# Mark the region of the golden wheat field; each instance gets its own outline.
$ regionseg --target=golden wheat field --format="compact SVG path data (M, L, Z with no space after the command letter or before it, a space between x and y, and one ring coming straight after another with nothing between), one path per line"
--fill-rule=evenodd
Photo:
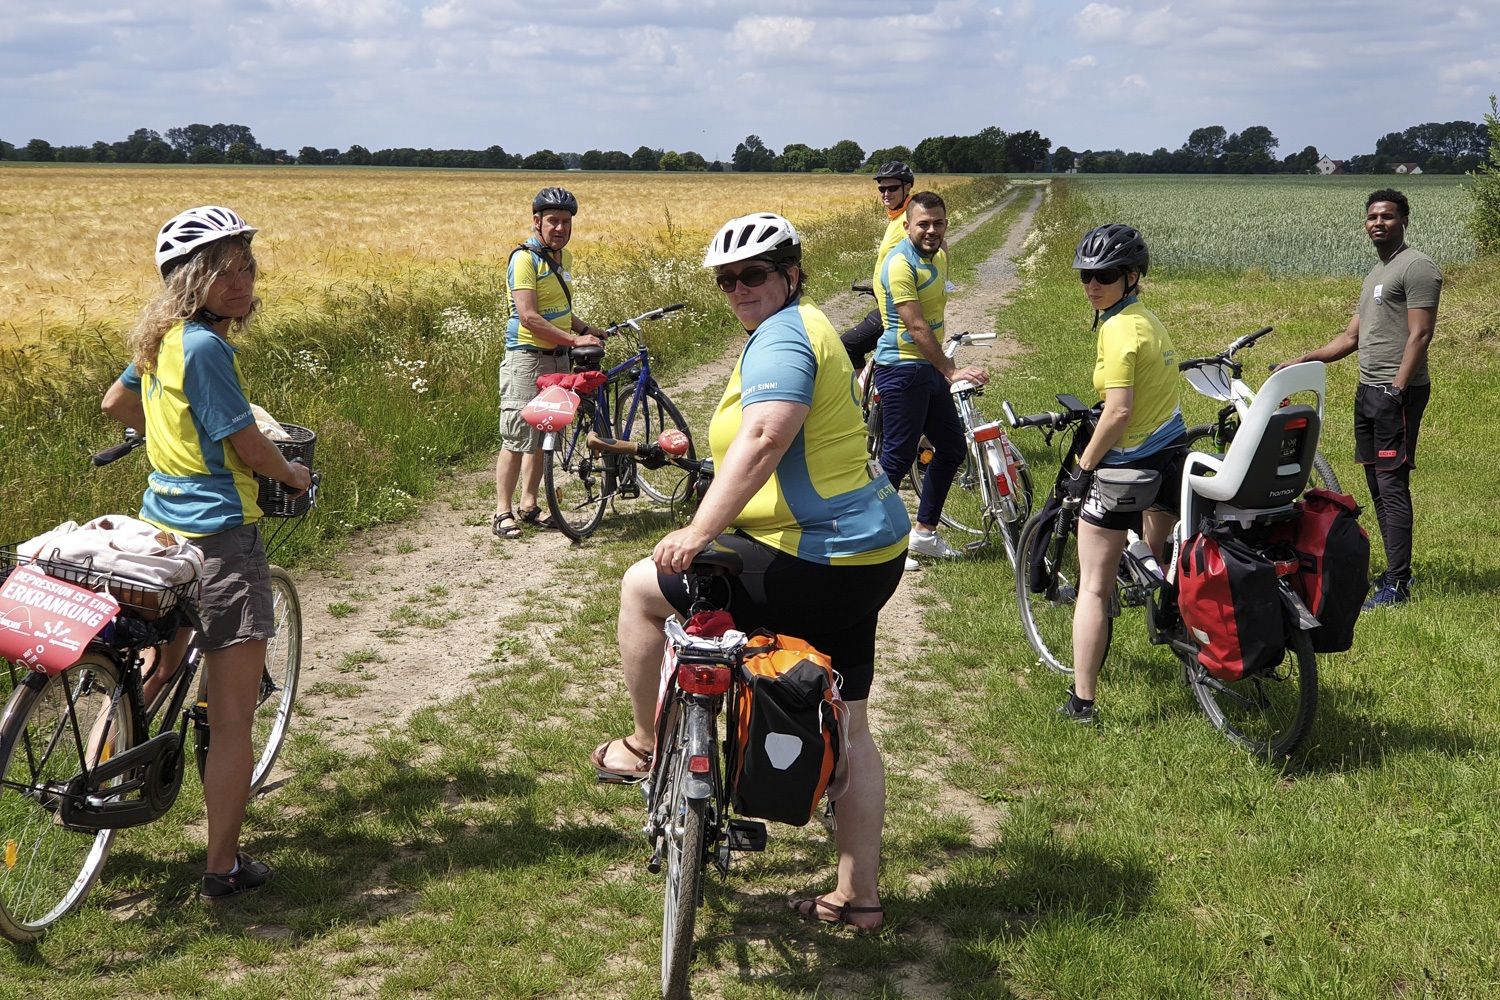
M877 209L868 176L859 175L605 174L294 167L220 167L4 164L0 169L0 343L33 341L83 326L127 326L153 284L152 241L160 224L183 208L207 203L228 205L260 230L255 242L264 277L260 290L274 310L315 304L329 289L350 281L389 281L414 271L428 277L460 264L503 264L511 248L528 234L530 198L541 185L564 183L582 203L572 246L582 269L609 270L613 249L656 239L679 247L699 246L724 219L751 211L772 210L804 223L860 205Z

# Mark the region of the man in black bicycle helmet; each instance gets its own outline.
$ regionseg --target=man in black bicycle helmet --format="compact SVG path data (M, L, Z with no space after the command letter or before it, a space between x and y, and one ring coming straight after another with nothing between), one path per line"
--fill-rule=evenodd
M521 522L550 528L550 521L542 516L537 494L543 469L539 456L540 434L521 418L521 411L537 392L537 377L570 371L569 351L576 347L601 345L603 333L585 322L572 311L572 258L567 248L579 203L573 194L564 188L553 186L541 189L532 200L532 235L511 252L505 275L510 304L504 355L499 369L501 446L496 463L496 499L491 521L492 532L497 538L516 539L522 537ZM512 506L518 481L520 485L519 510Z
M888 225L875 257L876 272L887 254L905 238L905 216L914 185L914 173L904 161L890 160L879 166L874 175L879 197L888 215ZM877 309L869 312L858 324L842 333L841 337L855 370L859 371L864 367L866 356L875 346L883 331L883 322Z

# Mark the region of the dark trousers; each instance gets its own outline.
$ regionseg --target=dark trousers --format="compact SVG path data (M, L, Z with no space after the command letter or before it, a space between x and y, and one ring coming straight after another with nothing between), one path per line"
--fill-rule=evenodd
M883 331L883 326L878 310L871 310L866 317L853 327L841 334L841 339L849 356L855 371L859 372L864 366L867 354L874 349Z
M934 448L934 455L926 470L917 517L919 524L937 525L952 482L964 459L966 448L963 428L950 394L948 381L930 364L915 363L895 365L877 365L874 371L875 383L880 395L882 438L880 466L896 488L911 471L923 435Z
M1419 428L1431 391L1430 385L1409 386L1399 404L1378 386L1359 384L1356 393L1355 422L1356 458L1364 467L1367 484L1375 509L1386 557L1386 580L1395 583L1405 583L1411 579L1411 557L1414 516L1410 490L1410 472L1414 469Z

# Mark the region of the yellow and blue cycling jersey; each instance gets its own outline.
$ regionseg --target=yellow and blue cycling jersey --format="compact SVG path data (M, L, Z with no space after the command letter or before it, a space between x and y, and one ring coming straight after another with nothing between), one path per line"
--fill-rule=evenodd
M1174 345L1158 318L1132 295L1104 312L1099 326L1096 362L1092 383L1102 398L1108 388L1133 388L1131 417L1120 439L1102 460L1102 464L1121 464L1159 451L1186 436L1186 426L1180 410L1180 384Z
M516 309L514 293L516 289L529 289L535 292L538 311L545 320L563 331L571 331L572 314L569 296L562 286L562 282L572 285L572 256L565 247L560 254L551 252L534 236L523 245L530 248L527 252L517 251L511 255L507 269L507 292L509 299L510 315L506 330L506 349L512 349L523 345L551 351L560 345L539 337L521 325ZM561 271L554 268L551 260L560 260Z
M146 521L190 537L201 537L257 521L263 515L256 502L258 487L251 471L225 439L254 422L235 355L236 349L206 325L190 320L173 327L162 339L154 371L143 380L132 363L120 377L122 384L141 395L146 418L146 448L152 468L140 515Z
M767 401L791 401L809 406L809 412L793 443L768 479L731 525L770 548L810 562L833 565L873 565L891 560L905 549L911 524L904 506L884 474L872 479L867 464L865 434L854 373L838 334L819 309L794 303L765 320L750 336L710 424L709 440L716 467L721 468L730 445L740 430L744 408Z
M891 217L877 251L872 279L872 288L879 285L881 267L887 255L903 240L907 238L905 227L905 204L900 211L889 213ZM908 198L907 205L911 204Z
M885 255L876 273L874 288L884 328L875 353L876 365L930 364L918 347L900 316L897 305L908 301L918 301L924 319L938 342L942 343L948 269L946 250L939 249L930 259L921 255L910 239L906 237Z

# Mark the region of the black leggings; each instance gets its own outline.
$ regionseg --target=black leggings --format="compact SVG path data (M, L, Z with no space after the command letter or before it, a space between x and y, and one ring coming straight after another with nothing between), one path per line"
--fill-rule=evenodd
M878 310L871 310L866 317L853 327L841 334L841 339L849 356L855 371L859 371L864 367L866 356L876 345L883 331L883 325Z

